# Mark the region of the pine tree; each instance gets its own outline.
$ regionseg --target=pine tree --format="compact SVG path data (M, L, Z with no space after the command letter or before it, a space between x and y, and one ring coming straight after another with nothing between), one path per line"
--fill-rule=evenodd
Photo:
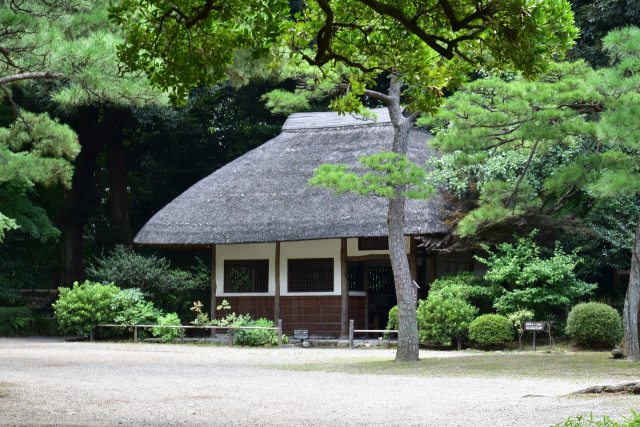
M458 233L462 235L474 234L491 225L526 216L532 212L550 216L558 214L570 199L579 194L594 199L640 194L640 129L637 118L640 110L640 28L627 28L611 32L604 40L604 46L611 59L611 67L595 71L581 62L556 64L537 83L519 77L479 79L451 97L434 120L428 122L438 133L435 144L448 153L444 164L456 171L441 183L464 193L466 188L477 188L474 208L458 223ZM640 304L640 217L638 220L632 252L630 281L625 301L625 351L631 360L640 360L640 351L638 340L638 312Z

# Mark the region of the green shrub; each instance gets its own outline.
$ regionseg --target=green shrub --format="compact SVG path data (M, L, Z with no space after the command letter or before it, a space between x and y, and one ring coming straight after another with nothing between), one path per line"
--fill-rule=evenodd
M477 315L478 309L463 299L458 297L452 297L446 298L440 293L429 294L428 299L420 301L417 311L417 315L419 332L419 338L422 343L429 342L450 346L454 340L458 340L459 345L463 337L466 336L471 322Z
M162 342L170 342L177 338L181 337L183 334L183 330L179 328L170 328L156 327L152 329L152 333L154 337L159 337ZM167 313L166 315L162 315L158 317L156 321L157 325L166 326L181 326L181 321L177 313Z
M494 314L486 314L478 317L472 321L469 327L469 337L474 341L483 346L494 346L503 344L512 341L513 337L513 327L511 321L505 316Z
M621 319L619 313L613 308L603 303L592 302L579 304L575 305L569 314L567 321L566 332L578 345L589 348L603 348L612 347L620 343L623 336L623 329Z
M31 332L34 321L34 317L32 311L28 308L24 306L19 307L0 307L0 335L6 336L19 335L25 335Z
M234 338L234 344L245 346L256 346L277 345L277 332L274 330L233 330ZM244 326L267 327L274 327L274 323L270 320L265 318L260 318L256 320L251 319L248 315L240 315L234 323L233 326Z
M137 253L133 249L118 245L109 255L97 259L87 269L87 276L93 280L105 282L113 282L122 288L138 288L158 306L165 310L177 311L185 315L190 301L203 296L199 294L210 289L210 282L209 271L203 263L198 264L192 272L173 268L167 259L152 255L148 256Z
M473 273L467 272L463 272L452 275L448 275L434 281L430 286L429 295L436 294L440 294L444 299L453 298L462 299L483 310L490 310L499 291L495 286L491 286L481 277Z
M60 330L64 333L70 333L85 336L98 324L112 322L116 314L114 307L114 298L121 290L113 284L104 284L87 281L81 283L75 282L72 288L59 287L59 297L53 306Z
M0 306L5 307L16 307L24 305L24 301L21 294L17 290L13 289L9 289L9 288L5 286L0 284Z
M159 310L155 308L153 303L145 300L143 293L139 289L134 288L130 289L123 289L114 296L112 302L112 307L114 314L113 322L128 325L154 323L157 318L162 314Z
M531 321L534 317L534 313L529 310L519 310L512 313L507 316L518 336L519 345L521 345L522 338L524 333L524 325L526 321Z
M386 328L388 330L397 330L398 326L398 309L397 305L390 309L388 317L388 322Z

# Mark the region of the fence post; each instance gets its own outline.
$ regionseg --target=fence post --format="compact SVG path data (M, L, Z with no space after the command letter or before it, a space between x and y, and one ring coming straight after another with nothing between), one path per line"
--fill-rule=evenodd
M91 342L95 341L94 340L94 328L91 328L89 334L90 343Z
M283 342L282 335L282 319L278 319L277 324L277 343L278 347L282 347Z
M228 335L229 345L232 346L233 346L233 329L229 328L228 331Z
M134 342L137 342L138 340L138 329L136 325L133 326L134 332L133 330L134 334Z
M349 322L349 348L353 348L354 342L353 344L354 338L354 319L350 319Z

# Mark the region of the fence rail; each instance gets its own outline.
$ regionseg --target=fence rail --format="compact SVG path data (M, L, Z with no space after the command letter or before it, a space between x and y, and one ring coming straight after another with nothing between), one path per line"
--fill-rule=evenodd
M393 333L397 334L399 330L373 329L369 330L363 329L355 330L355 323L354 319L349 319L349 348L354 348L354 333L379 333L388 334Z
M217 330L225 331L229 333L229 344L233 345L233 331L238 330L269 330L276 331L278 347L282 347L282 320L279 319L276 327L246 326L207 326L185 325L163 325L141 324L99 324L91 330L89 335L90 341L94 341L94 329L98 327L109 327L132 328L134 342L138 342L138 328L146 329L153 328L180 329L198 329L209 330L213 332Z

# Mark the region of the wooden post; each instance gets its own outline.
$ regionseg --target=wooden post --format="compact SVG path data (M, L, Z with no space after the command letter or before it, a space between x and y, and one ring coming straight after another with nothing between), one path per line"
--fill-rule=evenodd
M354 321L355 320L351 319L349 321L349 348L353 348L354 344Z
M217 292L216 273L216 245L212 245L211 262L211 276L210 280L211 286L211 294L210 315L210 319L215 319L216 315L216 309L217 305L216 296Z
M410 272L412 280L417 281L417 242L413 236L410 236L409 255L409 264Z
M341 245L340 259L341 271L341 326L340 339L346 339L348 336L349 299L348 278L347 251L347 238L341 238Z
M91 343L92 342L94 341L94 328L92 328L89 333L89 337Z
M283 320L279 319L277 321L277 329L278 327L277 334L277 341L278 347L282 347L283 342L282 337L282 321Z
M437 279L437 262L436 255L432 253L427 256L427 276L428 284L430 284Z
M138 330L137 326L134 325L133 327L134 337L134 342L137 342L138 340Z
M280 299L281 290L280 275L280 242L275 242L275 255L274 268L275 280L274 303L274 322L276 322L281 318Z
M363 279L365 295L364 308L364 329L369 329L369 261L364 261L363 264Z

